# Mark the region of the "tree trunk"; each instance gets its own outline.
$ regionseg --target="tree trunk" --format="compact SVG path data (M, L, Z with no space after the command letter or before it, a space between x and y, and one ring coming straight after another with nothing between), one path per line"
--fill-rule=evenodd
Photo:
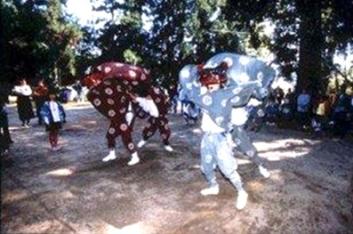
M315 95L320 91L318 90L323 90L324 86L321 82L322 70L322 58L321 56L323 43L323 39L321 27L321 1L305 0L297 0L297 6L300 17L299 40L300 40L299 49L299 59L297 87L297 92L303 89L307 89Z

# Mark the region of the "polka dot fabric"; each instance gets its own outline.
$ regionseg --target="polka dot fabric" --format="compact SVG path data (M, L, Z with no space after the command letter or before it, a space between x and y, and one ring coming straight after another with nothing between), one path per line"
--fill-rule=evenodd
M224 129L229 129L230 116L232 108L246 105L251 97L261 99L265 97L268 92L264 92L269 88L275 76L274 70L263 62L255 58L247 56L230 53L221 53L212 57L203 65L187 65L183 67L179 74L179 81L183 95L202 108L204 112L208 113L215 123ZM227 78L223 88L214 92L209 92L203 88L205 84L212 81L212 78L204 77L203 76L212 74L216 72ZM222 64L227 64L226 69L222 68ZM202 72L205 70L209 72Z
M146 87L150 87L149 71L140 67L116 62L109 62L98 65L94 68L92 73L84 77L83 84L90 88L96 86L102 82L106 80L114 79L124 81L126 85L134 86L138 86L145 85Z
M168 120L166 117L169 107L169 98L163 93L161 89L155 87L151 87L148 70L140 67L116 62L108 62L100 65L94 68L92 73L88 75L83 79L83 83L90 88L87 98L101 114L110 119L111 123L108 129L106 136L109 148L115 148L115 139L120 135L127 150L131 153L135 153L135 146L132 141L131 135L134 120L132 120L132 124L128 124L126 119L129 109L129 104L132 103L132 110L135 116L142 118L148 117L148 124L143 131L143 138L147 139L152 136L158 129L165 144L169 144L170 129L168 125ZM129 92L137 96L137 90L142 87L149 90L148 92L159 110L159 118L152 117L145 113L137 104L132 102Z
M106 117L114 121L120 121L125 118L130 99L126 92L118 91L117 87L121 87L122 90L129 90L128 86L117 80L114 80L108 84L104 83L100 83L100 84L91 88L87 96L88 99L98 111ZM120 111L121 109L125 109L124 111Z
M113 149L115 146L115 141L118 136L121 136L126 149L131 153L136 152L131 136L132 126L127 123L126 118L128 111L129 105L132 101L128 93L134 93L134 87L141 86L150 87L149 73L148 70L136 66L115 62L106 62L94 68L92 73L88 75L84 78L82 83L90 89L87 98L100 113L109 119L111 122L106 135L108 147Z

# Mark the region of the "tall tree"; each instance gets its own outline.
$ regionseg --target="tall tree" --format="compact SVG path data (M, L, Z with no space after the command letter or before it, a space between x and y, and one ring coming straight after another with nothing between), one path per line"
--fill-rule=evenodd
M4 38L1 42L3 50L1 75L3 80L12 81L19 77L25 77L31 80L41 77L47 78L51 82L57 83L59 78L66 78L74 76L75 72L75 46L81 35L78 26L68 21L67 18L62 10L62 6L66 1L54 0L27 1L13 0L15 1L5 0L1 6L1 12L3 17L1 19Z
M275 54L275 60L280 66L282 75L289 78L295 73L298 78L298 89L308 87L314 90L325 89L324 77L332 70L334 54L339 50L343 51L352 40L353 36L352 23L353 2L348 0L324 0L320 1L298 0L252 0L246 1L218 0L156 0L140 1L136 0L122 1L105 0L97 10L105 11L111 15L111 19L99 33L99 38L96 44L103 52L98 61L114 59L128 61L140 61L139 64L152 68L153 77L159 82L165 84L176 82L178 70L187 63L200 63L216 53L224 51L243 53L266 56L271 52ZM270 37L264 33L268 22L275 26L274 35ZM150 30L146 31L146 17L150 22L152 26Z
M96 8L97 11L103 11L110 14L110 19L99 32L99 36L95 45L102 51L101 55L96 62L101 62L109 60L126 61L131 59L131 55L133 55L137 58L143 56L147 33L143 32L142 13L143 1L137 0L127 0L120 3L113 0L105 0L101 5Z
M353 10L353 2L345 0L324 0L320 1L298 0L279 0L268 4L276 10L268 11L271 12L264 17L270 17L276 26L275 37L271 47L277 56L277 60L282 67L283 74L288 77L294 71L297 75L297 89L310 88L314 93L320 90L324 91L326 87L326 82L325 78L333 68L333 58L335 53L339 50L343 51L349 43L353 43L353 19L351 13Z

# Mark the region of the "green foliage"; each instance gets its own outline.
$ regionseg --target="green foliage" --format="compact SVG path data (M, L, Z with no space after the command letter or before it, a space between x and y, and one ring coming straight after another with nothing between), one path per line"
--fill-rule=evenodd
M14 82L16 78L25 77L30 81L34 82L36 79L43 78L47 79L49 83L57 83L74 76L76 71L75 68L76 51L75 47L81 36L80 28L67 20L62 10L62 4L66 1L52 0L41 1L7 1L1 6L2 16L1 22L3 26L4 38L1 44L3 50L1 78L10 82Z
M345 50L348 44L353 42L353 18L351 13L353 10L353 2L342 0L324 0L320 1L300 0L279 0L270 5L276 9L271 11L265 16L271 18L276 25L275 37L271 45L271 49L277 56L277 60L281 65L283 74L288 77L290 73L296 72L298 76L298 89L305 87L310 87L315 94L319 89L324 90L327 84L324 78L333 70L333 57L337 50Z
M142 60L141 57L138 56L137 53L129 49L125 50L123 54L125 61L125 62L135 65L139 64Z
M333 65L333 56L338 51L345 53L348 44L353 42L353 2L345 0L324 0L320 1L304 0L250 0L246 1L224 0L126 0L122 1L110 0L99 1L93 0L98 5L95 10L107 13L110 18L102 29L96 30L91 27L78 27L62 10L63 0L40 0L34 1L4 0L1 6L1 50L5 52L0 54L1 64L1 76L9 80L23 75L30 78L45 77L55 82L69 78L81 78L88 66L112 60L136 64L149 68L154 81L165 86L176 83L178 72L182 66L191 63L202 63L214 54L226 51L264 57L274 54L276 63L280 65L282 75L288 78L295 72L298 76L298 87L310 86L314 89L325 89L326 83L322 79L338 66ZM264 32L268 23L274 25L274 35L269 35ZM349 80L352 73L349 66L345 72L339 71ZM147 29L146 18L150 21L151 27Z

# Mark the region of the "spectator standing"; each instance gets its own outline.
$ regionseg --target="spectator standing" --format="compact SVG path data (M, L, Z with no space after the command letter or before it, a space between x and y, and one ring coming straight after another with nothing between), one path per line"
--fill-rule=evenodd
M171 113L175 113L175 114L177 113L178 97L178 90L176 85L172 84L168 87L168 95L171 100L171 109L170 107Z
M288 101L289 107L290 105L291 113L293 113L294 114L296 110L296 100L295 93L291 90L293 89L288 89L286 96L285 94L285 99L289 100Z
M301 93L298 95L297 100L297 108L298 120L301 128L306 129L308 128L308 126L310 119L310 111L311 97L304 88Z
M350 87L350 90L349 88L347 94L348 94L350 98L349 113L350 129L352 132L353 130L353 87Z
M320 95L317 100L317 101L314 106L313 110L314 114L314 117L312 121L313 127L315 132L320 132L326 128L330 106L329 100L328 96L324 95Z
M48 101L45 102L42 107L40 113L45 124L46 129L49 133L49 142L53 151L59 150L58 143L59 130L62 128L62 124L66 122L66 120L65 122L66 117L64 109L60 103L56 100L56 94L55 90L50 90L48 93Z
M343 139L349 130L350 125L349 118L349 112L351 101L351 96L347 94L350 94L348 93L342 93L338 98L333 110L334 130L335 135Z
M79 102L83 101L83 96L82 98L83 92L82 93L83 89L83 88L80 82L81 81L75 81L77 82L73 85L73 89L77 92L77 99L76 97L77 102Z
M279 110L279 105L276 101L276 100L275 96L271 96L273 97L270 97L267 104L266 103L265 112L266 116L265 114L266 123L271 126L277 125L276 124L278 120Z
M288 123L293 120L294 115L293 117L294 112L289 99L288 97L285 97L281 106L280 107L280 112L281 122L285 122Z
M278 87L274 90L274 94L275 102L280 105L282 104L282 101L284 97L284 91L279 87Z
M36 114L38 118L38 124L41 125L43 121L42 120L40 113L40 111L47 98L48 94L48 87L45 85L43 80L40 80L37 85L34 89L33 93L33 97L35 102L36 108Z
M183 104L183 116L187 124L191 123L190 122L194 124L196 123L199 117L201 112L200 108L193 103L194 102L188 101L184 101Z
M13 92L17 97L17 107L20 121L22 122L22 126L27 127L29 127L30 120L35 117L34 116L33 109L31 101L32 90L28 84L27 83L26 79L20 79L20 84L14 87Z
M5 94L4 90L0 90L1 94L0 92L0 155L5 154L8 152L10 144L14 142L12 140L11 138L8 126L8 115L6 110L7 94Z

